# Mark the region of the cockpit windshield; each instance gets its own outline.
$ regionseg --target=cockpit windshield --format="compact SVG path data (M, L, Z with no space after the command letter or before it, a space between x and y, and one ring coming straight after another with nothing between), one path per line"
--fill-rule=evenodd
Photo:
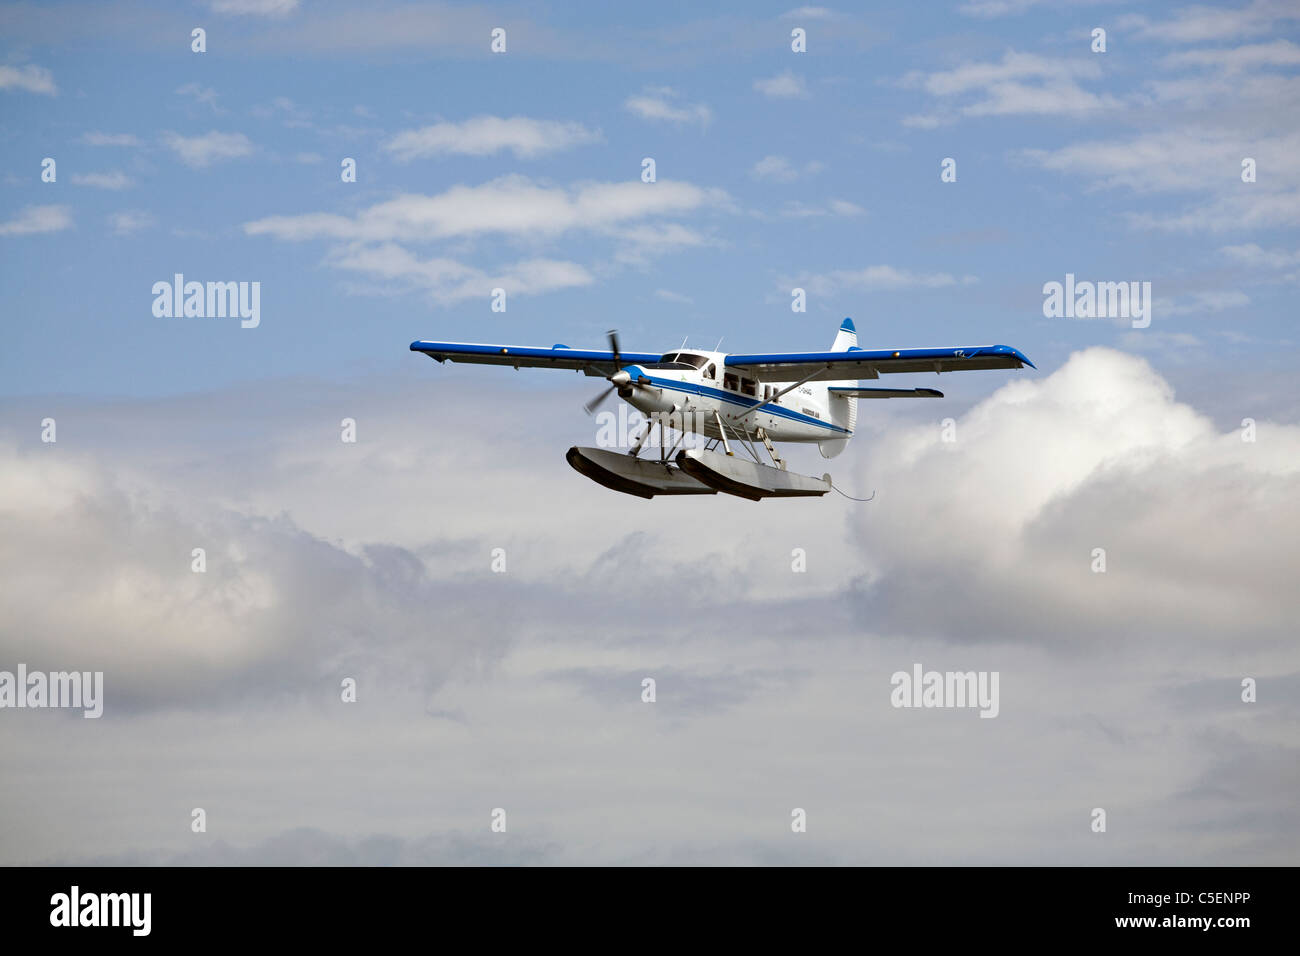
M664 354L659 362L646 366L650 368L664 368L697 369L701 368L709 361L708 356L680 351Z

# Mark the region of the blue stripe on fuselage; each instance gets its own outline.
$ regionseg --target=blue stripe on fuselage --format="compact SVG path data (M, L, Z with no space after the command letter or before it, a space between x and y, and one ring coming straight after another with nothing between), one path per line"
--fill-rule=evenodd
M647 375L653 385L692 394L715 398L746 408L762 404L760 400L736 395L729 392L693 383L663 379ZM761 411L799 423L819 426L848 435L853 434L849 430L772 403L765 406ZM641 369L640 374L646 374Z

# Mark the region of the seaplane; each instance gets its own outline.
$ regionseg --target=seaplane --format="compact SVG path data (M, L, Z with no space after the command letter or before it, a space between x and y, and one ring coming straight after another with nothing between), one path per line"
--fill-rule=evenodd
M829 473L819 478L791 473L775 446L782 443L816 443L824 459L841 455L855 432L858 399L942 398L944 393L932 388L887 388L862 385L884 374L1035 368L1020 350L1004 345L956 348L860 349L851 317L842 321L829 351L736 354L682 347L668 353L622 352L617 330L608 332L609 350L574 349L562 344L545 347L425 341L413 341L409 347L438 361L572 370L608 381L609 385L585 407L589 415L614 394L647 417L629 451L573 446L565 455L572 468L609 489L649 499L658 496L726 493L748 499L823 496L833 488ZM656 424L660 427L659 458L640 454ZM680 447L688 433L703 436L700 447ZM670 447L665 428L681 433ZM771 463L762 460L758 447L763 446Z

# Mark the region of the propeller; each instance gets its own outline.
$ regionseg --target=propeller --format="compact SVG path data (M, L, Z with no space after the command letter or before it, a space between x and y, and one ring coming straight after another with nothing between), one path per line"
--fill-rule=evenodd
M638 383L633 383L629 374L621 369L622 361L617 330L612 329L607 332L613 356L614 373L605 378L612 384L593 399L584 405L585 412L590 415L606 401L614 392Z

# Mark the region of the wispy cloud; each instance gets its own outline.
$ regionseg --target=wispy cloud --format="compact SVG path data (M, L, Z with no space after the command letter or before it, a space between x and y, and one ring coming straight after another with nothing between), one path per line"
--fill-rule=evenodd
M58 232L71 227L72 218L68 207L61 205L41 205L25 207L15 218L0 222L0 236L18 236Z
M216 113L226 112L217 105L218 94L215 89L204 87L196 82L190 82L179 87L174 91L178 95L187 97L194 103L208 106Z
M71 177L71 182L75 185L112 190L121 190L132 186L132 180L124 173L120 171L112 171L110 172L74 173Z
M484 115L458 123L446 122L398 133L382 147L401 161L451 154L482 156L510 150L517 158L527 159L599 141L600 134L577 123L534 119L521 116L506 118Z
M724 192L675 181L586 183L568 188L540 184L521 176L506 176L478 186L455 186L435 196L408 194L368 207L354 216L326 213L266 217L244 224L248 235L266 235L285 240L330 239L377 241L392 240L428 240L488 234L523 236L556 236L571 230L607 228L650 217L680 214L723 203L727 198Z
M97 131L83 133L81 141L87 145L98 146L123 147L138 147L142 145L141 141L135 135L127 133L109 133Z
M751 170L751 177L759 181L782 182L792 182L804 177L815 175L826 167L819 161L810 161L801 165L796 164L786 157L778 155L769 155L755 163Z
M1193 5L1177 8L1168 19L1154 20L1142 14L1128 14L1119 20L1120 27L1132 31L1139 37L1174 43L1218 42L1267 34L1281 24L1300 20L1300 8L1287 0L1254 0L1240 7Z
M152 214L141 210L124 210L112 214L109 218L113 233L120 236L129 236L145 229L153 227L156 223L156 219Z
M162 143L174 152L185 164L195 168L205 168L215 162L244 157L253 154L254 146L245 134L213 131L206 134L188 137L170 131L162 136Z
M938 113L918 114L903 118L904 125L929 128L964 117L1001 116L1022 114L1055 115L1075 115L1119 108L1122 102L1111 95L1090 92L1080 85L1080 79L1097 79L1102 75L1100 63L1090 60L1066 60L1007 50L1000 62L970 62L949 70L928 73L916 71L906 74L900 82L903 87L921 89L939 100L941 109Z
M974 284L979 280L973 275L959 276L947 273L923 273L898 268L890 265L878 264L855 270L839 270L823 273L805 274L794 280L782 280L779 284L783 291L788 292L792 282L805 288L811 293L821 295L832 295L846 290L859 291L889 291L913 288L937 288Z
M779 99L806 98L808 94L804 78L790 70L785 70L772 77L756 79L753 84L754 89L766 96Z
M287 16L298 8L300 0L209 0L209 5L213 12L234 15L260 16L277 18Z
M691 104L681 101L680 94L670 87L650 87L640 94L629 97L624 103L624 108L645 120L664 121L676 124L698 124L705 127L712 119L712 112L708 106L702 103Z
M588 285L596 280L587 269L575 262L538 258L519 261L490 272L444 257L421 258L395 242L376 245L355 243L331 252L329 263L336 267L388 283L395 282L406 288L424 291L437 304L450 305L469 299L480 298L486 303L494 288L502 288L511 296L536 295L563 289Z
M19 90L46 95L57 95L57 88L51 70L31 64L17 67L0 64L0 90Z

